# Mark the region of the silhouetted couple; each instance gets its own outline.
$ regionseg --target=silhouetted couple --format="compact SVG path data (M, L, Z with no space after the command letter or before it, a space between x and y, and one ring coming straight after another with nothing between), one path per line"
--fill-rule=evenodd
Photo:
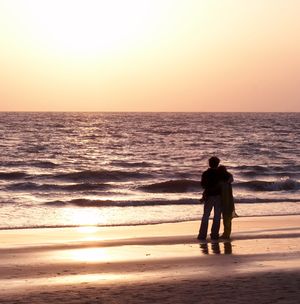
M224 230L222 237L220 238L229 239L231 234L231 228L232 216L234 212L234 204L231 184L233 181L233 177L227 170L225 166L219 166L220 160L216 156L209 158L209 168L202 174L201 185L204 189L202 200L204 203L204 210L198 237L199 240L206 240L209 220L212 209L214 209L214 213L213 222L211 230L211 239L219 239L219 232L222 213Z

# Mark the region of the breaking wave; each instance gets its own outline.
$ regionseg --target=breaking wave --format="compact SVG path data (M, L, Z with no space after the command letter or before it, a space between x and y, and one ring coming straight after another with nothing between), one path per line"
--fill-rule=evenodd
M101 208L106 207L133 207L156 206L179 205L199 205L201 204L199 199L186 198L175 200L163 200L161 199L153 200L98 200L84 199L74 199L66 201L59 200L51 201L44 203L44 205L60 207L67 206L71 205L81 207L97 207ZM257 198L236 198L235 200L237 204L244 204L267 203L296 203L300 202L300 199L281 198L279 199Z
M298 181L291 179L284 179L286 180L274 181L264 181L258 180L243 182L237 183L233 186L238 187L245 188L254 191L278 191L299 190L300 188L300 184Z
M180 193L192 191L197 191L201 190L201 188L200 181L190 180L171 180L163 182L157 183L142 186L137 189L149 192L175 193Z
M83 207L132 207L151 206L174 205L184 205L199 204L199 199L190 199L168 200L153 200L149 201L145 200L130 201L126 201L120 200L121 201L105 200L100 200L78 199L72 199L74 200L64 201L57 200L44 203L45 205L54 206L60 206L73 205Z
M163 182L155 183L138 187L139 190L147 192L158 193L175 193L196 192L203 191L199 181L193 180L185 180L171 180ZM300 190L300 183L293 179L283 179L285 180L273 181L266 181L256 180L236 183L232 186L239 188L244 188L253 191L283 191Z
M295 176L295 177L299 176L300 166L295 165L277 166L271 166L265 167L260 165L252 166L243 165L243 166L234 167L232 168L240 174L240 175L248 177L261 176L288 177Z

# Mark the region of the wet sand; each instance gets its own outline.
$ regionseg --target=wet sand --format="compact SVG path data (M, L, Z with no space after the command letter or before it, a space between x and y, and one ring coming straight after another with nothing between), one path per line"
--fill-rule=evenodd
M0 303L174 303L300 303L300 216L278 216L234 219L232 241L209 241L199 243L196 239L199 223L193 222L127 227L43 229L13 230L0 230L1 239L0 252Z

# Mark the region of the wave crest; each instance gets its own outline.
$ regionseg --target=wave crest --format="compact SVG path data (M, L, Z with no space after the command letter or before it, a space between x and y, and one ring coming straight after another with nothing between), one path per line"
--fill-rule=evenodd
M138 189L142 190L146 192L150 192L175 193L182 193L192 191L199 191L201 188L200 181L190 180L171 180L163 182L157 183L156 183L139 187Z
M300 184L298 181L291 179L284 179L286 180L274 181L265 181L257 180L238 183L235 184L236 187L246 188L255 191L282 191L295 190L299 190L300 188Z
M74 199L69 201L62 201L58 200L56 201L52 201L44 203L45 205L54 206L60 206L73 205L83 207L134 207L151 206L174 205L184 205L199 204L199 199L190 199L168 200L153 200L149 201L145 200L135 201L125 201L101 200L79 199Z
M164 200L160 199L154 200L134 200L136 201L128 200L94 200L82 198L80 199L74 199L66 201L57 200L44 203L45 205L59 207L67 206L71 205L81 207L96 207L100 208L107 207L143 207L160 206L183 205L197 205L201 204L199 199L190 198L186 198L175 200ZM281 198L277 199L259 198L235 198L236 204L245 204L268 203L296 203L300 202L300 200L298 199Z

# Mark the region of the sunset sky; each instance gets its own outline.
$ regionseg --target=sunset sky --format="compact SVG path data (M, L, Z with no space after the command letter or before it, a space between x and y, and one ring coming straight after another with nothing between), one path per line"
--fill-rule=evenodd
M0 0L0 111L296 111L300 111L300 0L294 0L15 0Z

